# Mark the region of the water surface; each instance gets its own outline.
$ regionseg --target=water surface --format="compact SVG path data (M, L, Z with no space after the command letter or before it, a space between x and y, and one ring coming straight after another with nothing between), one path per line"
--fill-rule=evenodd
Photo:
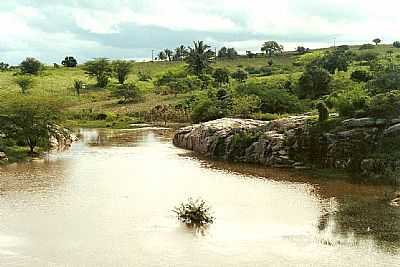
M14 164L0 169L0 266L365 266L400 266L400 210L387 205L387 197L394 191L392 187L354 184L343 180L313 179L292 174L286 171L269 169L248 165L205 161L196 157L191 153L172 146L169 132L153 130L81 130L81 140L73 145L69 151L51 153L46 160L23 164ZM200 197L208 201L213 208L216 222L207 229L194 229L178 223L172 211L173 207L189 197Z

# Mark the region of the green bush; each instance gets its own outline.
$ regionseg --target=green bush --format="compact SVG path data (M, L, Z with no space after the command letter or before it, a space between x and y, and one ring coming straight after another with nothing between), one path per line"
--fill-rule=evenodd
M191 117L193 121L193 122L197 123L201 122L208 121L224 117L225 114L218 109L215 102L211 99L206 97L203 97L195 102L192 112Z
M392 90L400 90L400 71L397 67L392 69L387 69L383 71L381 71L376 74L376 78L370 81L367 85L370 90L375 94L388 92Z
M38 60L34 58L29 57L20 63L20 68L22 73L26 74L37 75L43 68L43 67L42 63Z
M371 103L368 108L367 115L374 117L383 118L392 118L400 116L400 90L395 90L390 92L379 94L373 97Z
M239 69L237 70L231 74L232 79L233 78L239 82L243 82L247 80L248 78L248 73L245 71L241 69Z
M16 84L20 87L22 94L26 94L28 91L28 90L32 88L34 82L33 82L32 78L27 75L28 76L21 76L16 79Z
M184 223L188 224L192 224L196 225L201 226L213 223L215 219L211 213L211 209L204 200L199 199L195 200L191 198L186 201L186 203L182 203L173 209L173 211L177 216L178 220Z
M114 95L121 98L120 103L125 103L138 102L142 100L143 98L143 94L139 87L136 84L132 83L126 83L128 84L123 84L117 87L116 92L115 90Z
M372 79L372 77L371 73L365 70L354 70L351 75L351 79L356 82L366 82Z
M315 99L325 95L329 94L330 89L329 85L331 81L331 77L328 71L322 68L317 66L312 65L308 66L299 80L299 89L298 93L301 98L306 98Z
M328 102L330 102L330 105L334 107L338 111L340 115L345 117L352 116L358 111L363 111L367 109L370 102L370 98L366 90L363 87L359 86L349 90L337 92L334 93L328 97Z
M259 96L261 100L260 110L265 113L277 113L281 114L286 113L293 113L302 112L303 108L298 98L294 95L286 91L279 89L271 89L266 91L262 96Z
M84 69L89 76L94 77L96 78L98 87L102 88L106 87L113 72L112 66L109 60L105 58L98 58L100 59L96 59L86 62L84 66Z

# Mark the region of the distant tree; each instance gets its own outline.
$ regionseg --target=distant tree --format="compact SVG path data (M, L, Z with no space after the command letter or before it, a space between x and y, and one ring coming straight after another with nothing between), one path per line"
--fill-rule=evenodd
M228 48L227 51L227 56L228 58L233 59L237 57L238 56L238 52L234 49L236 48Z
M81 92L81 91L83 88L84 84L82 80L75 80L73 86L77 95L79 96Z
M251 52L252 51L246 51L246 56L249 58L255 58L256 56L256 54Z
M205 45L203 41L196 41L198 42L194 42L194 47L189 47L190 51L188 56L186 60L188 64L188 71L198 76L200 76L204 74L210 70L211 69L210 65L214 56L214 53L210 50L210 46L206 44Z
M373 39L373 41L375 44L376 45L380 44L382 41L380 38L377 38Z
M166 53L165 55L164 51L160 51L158 55L158 59L162 61L166 60L167 58Z
M78 63L76 59L75 58L71 56L67 56L61 63L64 67L76 67Z
M240 82L243 82L248 79L248 74L245 70L239 69L234 72L233 72L231 76L236 80Z
M128 77L128 75L130 72L132 64L130 61L118 60L116 60L112 62L113 67L116 77L117 78L119 83L122 84L125 82Z
M128 84L123 84L119 86L115 92L116 97L121 97L122 99L119 103L124 103L137 102L143 99L143 94L140 89L136 84L132 83L126 83Z
M3 71L1 72L9 70L9 64L2 62L0 62L0 71Z
M393 43L393 47L398 48L400 48L400 41L396 41Z
M106 87L109 81L109 79L112 75L112 66L109 60L110 59L103 58L99 58L86 62L84 66L84 69L89 76L94 77L96 78L98 87L102 88Z
M350 50L350 46L346 45L339 45L341 46L337 46L336 49L336 50L341 51L346 51Z
M299 54L303 54L307 52L307 49L306 48L302 46L298 46L296 49L296 52Z
M172 61L174 55L172 50L168 49L166 49L165 48L164 53L168 59L168 61Z
M16 79L16 84L20 87L21 91L22 94L26 94L28 91L33 85L33 81L31 77L27 76L21 76Z
M268 55L266 56L272 57L274 54L278 53L282 53L284 48L283 46L279 44L275 41L268 41L264 43L261 48L261 51L265 52Z
M219 58L223 58L227 57L228 52L226 51L229 50L225 47L222 47L218 52L218 56Z
M221 58L228 58L232 59L238 56L238 55L237 51L233 48L229 48L223 47L218 51L218 57Z
M185 46L183 45L180 46L175 49L175 53L174 56L175 60L183 60L187 57L188 53L188 52Z
M331 81L331 77L328 71L320 67L313 65L309 65L311 66L307 66L305 71L299 80L300 97L304 98L308 98L315 99L320 97L329 93L329 85Z
M143 71L139 71L138 73L138 77L139 81L148 81L152 80L152 79L151 75L147 72Z
M218 68L214 70L213 77L218 84L220 85L229 83L229 71L227 69L223 68Z
M42 69L43 67L42 63L38 60L34 58L30 57L29 57L20 63L20 68L22 73L27 74L37 75Z
M335 51L328 54L321 59L322 65L322 67L329 71L332 75L333 74L337 71L335 70L342 71L347 71L348 67L351 62L351 58L349 54L344 51L346 50L335 50Z
M274 63L272 59L269 59L267 62L267 64L271 67L273 64Z

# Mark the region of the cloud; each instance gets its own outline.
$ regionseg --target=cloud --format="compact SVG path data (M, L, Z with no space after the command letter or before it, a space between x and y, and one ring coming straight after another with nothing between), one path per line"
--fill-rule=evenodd
M5 60L14 64L20 62L25 56L35 56L48 63L58 61L67 54L77 56L81 61L98 56L134 58L148 58L151 54L151 50L172 47L182 44L190 44L192 40L206 40L214 46L231 45L241 51L250 50L258 50L261 43L266 40L273 39L283 43L288 50L300 43L310 47L327 46L336 38L338 43L357 42L367 42L377 36L390 43L398 38L395 28L400 28L400 21L396 15L400 5L396 0L371 1L367 0L282 0L278 1L264 0L137 0L65 0L61 1L47 0L1 0L0 5L0 17L6 26L0 28L2 39L0 46L0 61Z

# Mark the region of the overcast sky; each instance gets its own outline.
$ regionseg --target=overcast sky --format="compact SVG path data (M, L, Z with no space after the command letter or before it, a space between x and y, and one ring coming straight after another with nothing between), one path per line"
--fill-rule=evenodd
M58 62L66 55L74 55L80 62L96 57L139 59L151 58L151 51L166 48L173 48L181 44L190 45L193 40L204 40L214 47L232 46L241 51L249 50L258 51L263 41L276 40L283 44L286 50L293 50L295 46L302 45L313 48L332 45L335 38L338 44L368 42L379 36L384 42L389 43L400 39L400 18L398 14L400 9L400 0L382 0L378 1L364 0L241 0L18 0L0 0L0 61L16 64L29 55L47 63Z

